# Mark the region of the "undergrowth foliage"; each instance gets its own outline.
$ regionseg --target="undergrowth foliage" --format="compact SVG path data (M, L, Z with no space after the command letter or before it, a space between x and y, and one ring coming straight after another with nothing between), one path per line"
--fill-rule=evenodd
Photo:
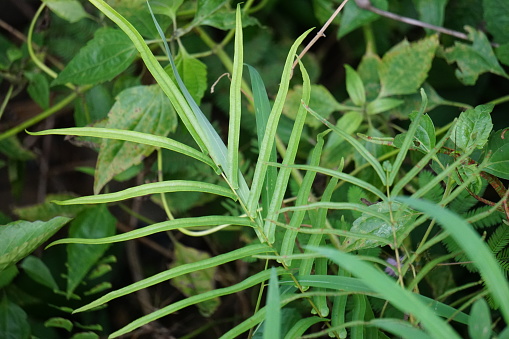
M309 28L288 46L275 46L252 15L270 2L238 4L220 0L127 2L89 0L87 5L73 0L62 2L44 1L30 24L26 52L1 39L7 48L0 61L3 78L11 82L2 111L17 85L11 76L22 66L21 60L31 60L24 72L30 97L44 109L43 113L0 133L1 151L9 156L9 163L31 160L35 155L20 144L17 134L74 102L74 127L26 132L32 136L64 135L77 145L89 147L98 152L96 168L76 168L94 177L93 195L49 194L43 203L13 210L22 219L0 227L0 288L0 334L25 339L31 335L48 338L58 337L57 328L74 334L73 338L96 337L107 332L111 338L142 331L148 323L169 336L174 334L162 322L196 306L202 317L214 319L211 325L183 324L178 333L189 338L215 327L214 337L292 338L329 336L335 338L392 337L415 338L509 338L509 287L506 276L509 269L509 133L491 117L509 100L507 93L488 102L455 101L442 98L429 80L436 68L454 70L458 86L476 85L485 75L507 86L509 36L503 26L509 19L509 8L497 0L482 1L487 32L466 25L466 33L443 29L447 5L463 8L459 1L441 1L427 8L428 1L412 1L420 21L407 21L408 10L384 1L312 1L318 20L328 26L340 10L338 39L364 32L365 47L358 63L344 66L343 98L340 103L325 86L317 84L316 56L298 52L312 34ZM158 273L148 273L113 289L109 273L120 254L113 255L112 245L159 234L165 235L171 245L171 265ZM148 307L141 302L142 314L117 327L79 323L106 309L108 303L168 281L182 298ZM94 34L67 55L48 41L44 43L62 59L47 67L34 36L34 27L47 5L58 25L73 22L72 29L88 28ZM43 295L35 302L16 284L27 277L57 297L44 329L28 327L29 305L43 302ZM382 26L400 29L396 21L418 28L418 38L398 41L377 53L376 30ZM250 312L242 318L215 318L226 298L249 291L255 302L243 300ZM166 215L163 221L144 216L140 204L144 195ZM117 232L119 208L142 226ZM61 279L48 267L59 260L43 256L48 252L64 258ZM192 247L185 238L207 239L211 251ZM227 32L221 44L212 40L210 27ZM120 190L113 184L137 177L136 184ZM53 238L41 257L30 253ZM66 237L52 238L66 224L70 226ZM448 109L458 116L445 121L441 115ZM247 272L229 275L234 264ZM208 76L218 78L210 94ZM126 207L128 198L138 202L137 208ZM49 90L60 93L49 104ZM229 80L218 77L225 67ZM195 50L206 47L211 52L200 53ZM213 62L200 60L215 54Z

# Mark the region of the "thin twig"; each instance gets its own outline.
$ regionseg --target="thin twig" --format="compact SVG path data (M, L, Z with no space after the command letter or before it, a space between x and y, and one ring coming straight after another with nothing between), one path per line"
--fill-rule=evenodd
M344 0L323 26L320 30L315 36L307 45L299 55L294 63L292 67L292 75L294 69L298 63L311 47L315 44L318 39L325 36L324 32L343 8L349 0Z

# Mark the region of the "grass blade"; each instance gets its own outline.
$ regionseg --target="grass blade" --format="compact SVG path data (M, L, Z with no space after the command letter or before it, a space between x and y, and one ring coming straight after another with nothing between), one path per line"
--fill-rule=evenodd
M239 148L241 113L241 89L243 65L243 37L240 6L238 3L236 13L236 22L235 35L233 68L231 85L230 88L230 115L228 137L228 162L229 166L227 170L226 175L230 182L230 184L234 189L238 189L239 160L238 156Z
M185 191L194 192L201 192L214 194L224 196L236 200L236 195L229 189L217 185L204 182L181 180L174 180L170 181L165 181L140 185L117 192L97 195L80 197L62 201L52 201L55 203L62 205L85 204L93 204L114 202L150 194L177 192Z
M345 253L332 249L321 247L310 248L323 255L361 279L364 284L403 312L413 314L421 323L423 327L437 339L460 339L457 333L444 321L439 318L414 294L402 288L392 279L369 264L350 254Z
M281 332L281 310L279 289L278 278L276 269L273 266L271 270L270 277L268 287L266 306L266 312L264 324L263 339L275 339L280 338Z
M240 217L228 216L207 216L203 217L196 217L176 219L166 221L154 224L128 232L108 237L91 239L89 238L71 238L61 239L53 242L46 247L50 247L59 244L77 243L82 244L106 244L131 240L139 238L161 232L182 228L194 227L215 226L226 224L229 225L235 225L251 227L255 226L250 219Z
M282 167L277 178L275 190L269 208L267 215L267 219L264 226L264 231L269 243L273 243L275 240L275 234L276 226L268 220L277 220L279 212L284 196L286 192L291 172L291 169L287 167ZM283 165L289 165L294 163L298 148L299 143L306 118L306 112L301 105L297 114L288 144L286 153L283 161ZM305 103L309 101L311 93L310 79L302 63L299 63L303 78L302 99Z
M179 142L173 140L169 138L146 133L126 130L113 129L93 127L77 127L73 128L51 129L38 132L26 132L31 135L70 135L94 137L128 141L167 149L189 156L205 163L215 169L217 174L219 170L212 160L201 152L191 147Z
M267 252L274 252L271 248L263 244L257 244L255 245L251 245L223 254L197 262L178 266L129 285L120 289L110 292L90 303L75 310L74 313L86 311L106 303L112 300L132 293L137 291L171 279L188 273L213 267L229 262L254 255Z
M399 319L374 319L369 322L369 325L372 325L394 334L401 338L424 339L432 339L433 337L427 334L421 330L417 328L412 326L408 321L404 321Z
M231 294L245 290L253 286L261 283L269 279L271 272L270 270L265 270L254 275L237 284L227 287L206 292L198 295L192 296L180 301L176 302L149 314L139 318L110 335L109 338L115 338L132 331L148 323L168 315L181 309L198 303L225 295ZM285 273L283 268L276 270L277 274L281 274Z
M247 205L248 213L253 216L256 215L256 212L261 192L263 188L263 182L265 178L268 165L267 164L273 147L279 120L288 91L292 69L292 64L298 47L311 30L308 30L297 39L291 47L286 60L279 88L271 113L267 122L267 128L260 148L260 152L254 174L250 193Z
M404 197L400 197L397 199L413 208L417 209L436 219L442 226L453 238L478 269L495 302L499 304L504 320L509 324L509 303L506 302L509 300L509 286L505 277L497 261L486 244L467 222L456 214L440 206L427 201Z

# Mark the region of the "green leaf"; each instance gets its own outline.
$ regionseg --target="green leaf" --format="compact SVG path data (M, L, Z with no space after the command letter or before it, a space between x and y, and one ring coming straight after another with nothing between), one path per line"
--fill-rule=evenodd
M383 56L382 61L379 65L378 70L382 87L379 96L383 97L400 94L410 94L416 92L423 83L427 76L431 66L436 50L439 45L438 36L433 35L410 44L406 39L392 48Z
M271 270L270 277L268 287L266 306L266 312L264 324L263 339L275 339L280 338L281 334L281 312L279 288L277 273L276 269L273 266Z
M483 169L484 171L504 179L509 180L509 144L505 144L505 145L498 149L494 152L489 160L489 163L487 167Z
M0 247L0 272L7 267L15 263L25 257L46 241L71 219L64 217L56 217L46 222L40 221L30 222L19 220L0 227L0 239L2 239L3 246Z
M445 8L449 0L413 0L416 8L419 14L419 19L424 22L437 26L443 26L445 13ZM433 34L435 31L427 29L428 34Z
M217 28L223 30L229 30L235 28L236 16L235 11L229 10L219 10L201 22L201 25L205 25ZM242 18L242 27L244 27L256 25L260 25L257 19L250 16L244 15Z
M64 200L74 198L74 195L64 194L48 194L45 198L45 202L38 204L20 208L16 208L12 211L21 218L29 221L44 220L48 220L55 217L60 216L72 218L89 206L60 206L51 202L55 200Z
M80 244L70 244L66 246L68 258L67 263L68 267L67 284L67 296L69 297L84 278L88 272L104 254L109 245L100 245L92 246ZM69 237L97 238L114 235L115 230L116 219L110 214L105 205L101 205L91 209L89 209L76 217L71 223L69 233Z
M96 333L92 332L81 332L76 334L75 334L69 339L99 339L100 337Z
M502 63L506 65L509 65L509 42L499 46L495 51L497 57L500 61Z
M480 105L461 113L459 118L451 133L451 138L459 149L465 152L470 149L477 148L482 149L487 142L493 127L490 114L494 106L490 104L485 105Z
M110 28L101 28L96 31L93 39L89 41L67 65L52 83L52 85L56 85L68 83L72 83L77 85L96 84L113 79L117 75L126 69L132 63L135 58L137 53L135 48L130 40L124 33L119 30Z
M47 78L41 73L35 73L25 72L25 76L29 81L29 86L27 87L27 91L30 96L41 108L45 110L49 108L49 95L50 97L49 84Z
M209 17L223 6L228 1L224 0L198 0L197 5L197 10L194 18L191 24L195 26L201 24L202 21Z
M300 319L286 334L284 338L285 339L292 339L301 337L310 327L317 323L327 321L325 318L315 317L307 317L309 318Z
M433 123L429 115L425 114L419 119L417 129L414 135L414 147L426 154L430 152L432 148L434 148L436 144L436 139L435 128ZM406 132L400 134L395 137L394 142L394 146L399 148L402 146L404 138L405 138L407 134ZM411 121L414 121L418 114L418 112L414 112L409 115Z
M336 133L331 133L328 138L323 154L322 161L323 166L327 168L335 167L340 163L341 159L337 156L339 148L345 140L345 139ZM351 111L346 113L337 121L336 126L338 129L343 131L349 135L353 135L361 125L363 121L363 117L362 113L355 111Z
M473 41L472 45L467 45L463 43L455 42L455 46L445 49L443 54L449 64L456 62L458 67L455 73L458 79L465 85L474 85L481 74L488 72L509 78L507 74L500 65L494 53L490 43L485 34L481 31L467 26L466 29L469 33L469 38Z
M42 260L34 256L30 255L22 261L21 267L27 274L31 278L35 281L42 285L47 287L53 290L58 290L58 286L51 273L49 269Z
M175 192L185 191L210 193L228 197L234 200L237 198L230 189L216 185L203 182L198 182L183 180L174 180L172 181L167 181L145 184L112 193L88 196L80 197L73 199L62 201L53 201L56 203L62 205L85 204L96 204L114 202L145 195L152 194Z
M157 29L154 25L152 17L150 13L147 9L146 1L142 1L138 4L133 5L125 4L124 5L124 1L120 1L120 6L116 8L135 28L142 36L148 39L158 39L158 33ZM165 31L170 25L172 20L170 17L166 16L157 15L157 20ZM156 2L155 0L150 2Z
M217 271L216 266L182 275L169 280L171 284L187 297L198 295L205 292L211 291L215 289L214 277ZM169 268L171 269L183 265L211 258L208 253L191 247L185 246L175 241L174 246L174 260ZM197 304L201 314L206 317L210 317L220 305L220 298L214 298Z
M403 100L392 98L377 98L373 101L369 102L366 108L366 113L370 115L372 115L388 111L389 110L393 109L403 104L404 102Z
M471 339L487 339L491 338L491 322L490 309L486 301L482 298L474 303L471 310L468 330Z
M398 338L427 339L432 339L433 337L427 334L423 331L411 325L408 321L404 320L396 319L380 318L378 319L374 319L369 322L370 325L373 325L393 334L397 335Z
M78 21L89 16L84 9L79 1L75 0L43 0L43 2L57 15L61 18L71 23L77 22Z
M366 95L364 85L361 78L355 70L349 65L345 64L344 66L346 70L346 87L348 94L350 98L354 104L361 107L365 104L366 100Z
M103 282L96 285L94 286L88 290L83 293L86 296L104 292L106 290L110 290L112 286L113 285L109 282Z
M176 128L177 119L168 99L157 84L150 86L141 86L130 88L121 92L117 97L116 101L108 115L108 121L105 127L113 129L122 129L155 135L164 136ZM136 144L119 140L104 139L101 144L96 168L94 190L96 194L116 175L139 163L156 149L152 146Z
M0 289L5 288L3 287L8 286L19 273L19 271L16 265L10 265L10 266L3 270L0 275Z
M161 14L166 15L171 18L174 19L176 16L177 11L182 4L184 0L164 0L166 1L161 1L153 2L151 6L152 6L153 12L156 14Z
M505 43L509 42L509 32L507 28L509 25L509 3L504 0L483 0L483 10L484 18L488 32L494 37L495 42L500 43Z
M354 30L362 26L366 25L375 20L379 18L380 16L370 11L365 10L358 7L355 1L349 1L345 6L342 12L341 19L341 23L338 34L338 38L342 37ZM373 6L383 10L388 10L388 0L374 0L370 2Z
M81 127L95 123L106 118L109 111L114 103L114 99L110 89L104 83L93 87L85 93L77 100L75 102L74 118L76 127Z
M436 219L462 249L468 257L478 269L488 289L492 295L494 300L498 303L505 322L509 321L509 304L504 301L509 299L509 286L505 278L500 266L489 248L476 231L473 230L472 226L456 214L438 205L422 200L400 197L399 200L413 208L423 211L428 215Z
M73 328L73 325L71 321L67 319L58 317L53 317L44 322L44 326L47 327L51 327L62 328L68 331L69 332L71 332Z
M25 161L30 160L35 158L35 154L26 148L22 145L17 137L13 135L13 136L0 140L0 152L6 155L9 159L16 160Z
M382 219L376 216L370 214L364 213L353 222L350 232L354 233L374 235L381 238L389 240L394 239L393 232L398 235L406 232L406 228L412 224L415 219L417 214L400 203L394 202L381 202L367 207L370 209L386 216L387 217ZM364 239L347 239L344 243L345 248L349 251L377 247L386 244L379 241ZM394 214L394 223L388 222Z
M23 309L16 304L10 301L3 292L0 302L0 337L3 338L22 339L26 339L30 338L30 325L27 319L27 315Z
M183 48L175 59L175 62L177 69L192 97L199 106L207 87L207 67L204 63L188 54ZM165 70L170 77L174 78L173 71L170 64L164 68Z

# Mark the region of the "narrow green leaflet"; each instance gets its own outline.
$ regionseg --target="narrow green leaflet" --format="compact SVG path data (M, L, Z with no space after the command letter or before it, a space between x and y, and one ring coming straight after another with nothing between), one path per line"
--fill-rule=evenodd
M75 310L74 312L82 312L101 305L109 301L122 296L127 295L141 289L163 282L181 275L216 266L229 262L254 255L263 253L274 252L269 246L260 244L251 245L223 254L197 262L182 265L166 271L162 272L140 281L134 283L117 290L110 292L89 304Z
M191 147L184 144L165 137L133 131L92 127L85 127L81 128L75 128L53 129L37 132L27 132L28 134L35 135L48 135L52 134L65 135L72 135L105 138L127 141L166 149L181 153L206 163L217 171L217 168L210 158L206 156L201 152Z
M43 0L43 3L47 5L56 15L65 20L71 23L74 23L80 20L89 16L81 4L78 0Z
M138 228L132 231L115 235L110 237L89 239L87 238L72 238L60 239L51 243L48 247L60 244L72 243L89 244L105 244L130 240L139 238L157 233L181 228L210 226L210 227L222 225L234 225L250 227L256 226L247 218L228 216L211 216L183 218L175 219L153 224L142 228Z
M494 105L480 105L472 109L469 109L461 114L451 133L451 138L458 148L464 152L473 148L483 148L488 141L493 126L490 113L493 109Z
M398 319L379 318L377 319L372 319L369 323L369 325L373 325L382 329L386 331L394 334L401 338L424 339L432 339L433 337L427 334L419 328L412 326L409 322Z
M378 70L382 87L379 97L384 97L394 95L410 94L417 91L427 77L429 71L437 48L439 44L438 35L433 35L418 41L409 43L406 39L392 48L383 56L382 61L379 65Z
M214 266L201 270L185 274L170 280L171 284L187 297L197 295L206 292L214 290L215 286L214 277L218 268ZM169 268L171 269L183 265L211 258L207 252L183 245L177 242L174 242L174 260ZM212 315L220 304L220 298L213 298L197 304L201 314L206 317L208 317Z
M116 101L108 115L108 119L105 128L131 130L142 133L164 136L177 127L177 117L167 97L158 85L139 86L126 89L117 96ZM100 149L95 174L94 193L99 193L106 183L110 181L114 176L123 172L129 168L140 163L146 157L156 149L152 146L136 144L119 140L103 139Z
M345 6L342 12L341 19L341 23L340 28L338 34L338 38L342 37L354 30L363 26L379 18L380 16L372 12L366 10L360 9L357 5L355 1L349 1ZM388 0L374 0L370 2L373 6L383 10L388 10Z
M495 42L500 43L505 43L509 42L509 30L507 29L509 26L509 2L502 0L483 0L484 17L486 24L487 29L490 34L494 37Z
M344 66L346 70L346 88L350 98L356 106L363 106L366 101L366 95L364 85L361 78L355 70L349 65L345 64Z
M81 244L68 244L66 249L68 258L67 261L68 270L67 279L67 296L69 297L91 269L104 254L110 245L97 245L93 246ZM92 209L89 209L77 216L71 223L69 233L69 237L86 238L99 238L114 235L116 220L110 213L105 205L99 205Z
M220 186L203 182L182 180L174 180L172 181L165 181L140 185L116 192L98 195L80 197L78 198L62 201L55 201L55 203L62 205L85 204L93 204L114 202L150 194L177 192L183 191L202 192L225 196L235 200L236 197L231 190Z
M21 220L10 223L0 227L0 239L2 239L2 246L0 246L0 272L10 265L14 264L32 252L46 241L70 220L70 218L62 217L56 217L46 222L42 221L29 222Z
M52 85L57 85L71 83L78 85L96 84L113 79L117 75L125 70L133 61L136 56L137 52L134 46L126 34L117 29L109 28L101 28L96 31L93 39L89 41L67 65L52 83Z
M207 66L201 61L188 54L186 50L181 48L178 55L175 59L175 64L180 75L189 92L199 106L207 88ZM170 77L175 78L170 64L164 68L165 70Z
M26 257L21 264L21 268L25 271L27 275L35 281L42 285L47 287L53 290L58 290L58 286L51 273L49 269L40 258L31 255Z
M481 31L467 26L466 28L473 43L469 45L463 43L455 42L454 46L446 49L443 53L448 63L457 63L458 68L455 73L458 79L465 85L474 85L481 74L488 72L509 78L509 76L500 65L489 41L485 34Z
M393 239L393 231L397 235L405 232L407 227L411 225L417 216L417 213L397 202L381 202L367 207L379 213L385 214L386 218L382 219L376 216L364 213L353 222L350 232L354 233L374 235L389 241ZM344 243L345 248L349 251L368 248L377 247L386 243L367 239L347 239ZM395 219L391 223L391 216Z
M278 278L276 268L272 267L269 281L266 304L266 311L264 323L263 339L275 339L280 338L281 332L281 308L280 304L281 300L280 296Z
M66 329L68 332L72 331L73 327L73 325L71 321L67 319L58 317L53 317L44 322L44 326L47 327L53 327Z
M31 338L31 334L30 325L27 318L27 315L24 310L15 303L10 301L3 292L0 301L0 337L4 338L21 339L27 339Z

